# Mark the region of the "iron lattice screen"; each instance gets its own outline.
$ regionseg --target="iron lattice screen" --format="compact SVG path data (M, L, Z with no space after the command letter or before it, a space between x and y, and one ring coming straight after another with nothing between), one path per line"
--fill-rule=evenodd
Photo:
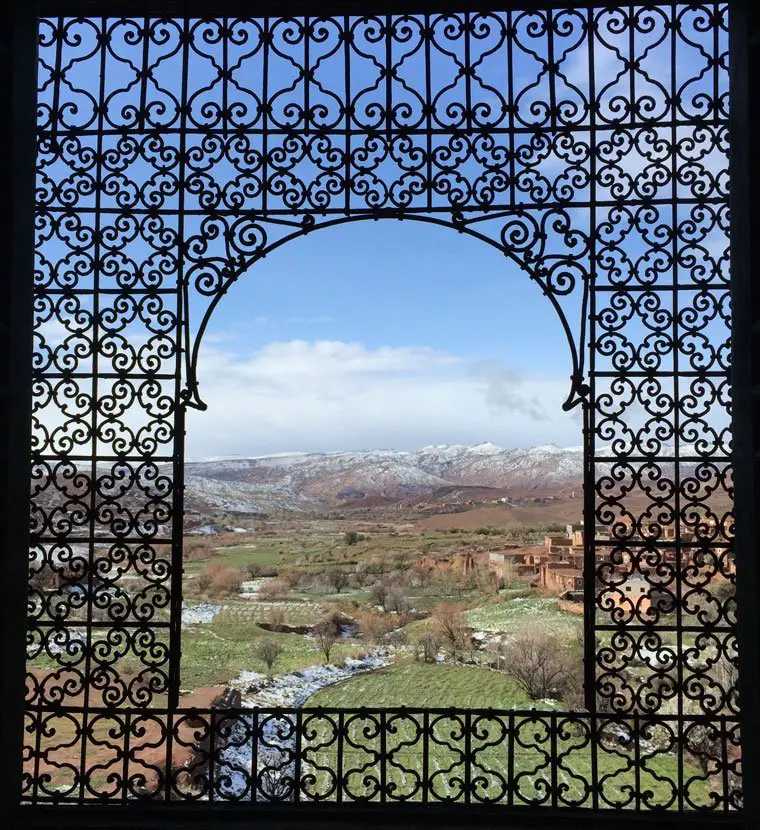
M47 19L39 21L38 165L31 549L27 639L29 660L24 798L31 803L163 799L225 801L406 800L735 811L741 802L731 508L729 365L727 11L721 2L643 7L282 19ZM183 711L179 697L184 415L187 406L202 406L195 363L206 321L226 289L261 257L289 240L332 224L380 217L435 222L494 246L540 285L566 333L574 367L566 407L582 406L584 418L586 532L586 683L590 713L369 710Z

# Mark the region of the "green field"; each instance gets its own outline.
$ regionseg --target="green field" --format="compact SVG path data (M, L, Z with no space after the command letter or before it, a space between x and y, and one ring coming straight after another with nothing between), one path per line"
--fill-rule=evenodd
M295 626L313 625L325 616L327 609L317 603L305 601L280 601L266 602L253 599L220 600L222 607L215 618L214 623L250 623L267 622L274 610L281 611L284 616L283 621L286 625Z
M320 690L307 701L307 706L344 707L426 707L497 708L502 709L518 707L529 708L534 705L519 688L512 678L502 673L476 667L410 663L389 668L352 678L342 683Z
M205 559L187 562L186 570L188 574L201 573L210 559L227 567L244 569L249 564L255 565L268 572L275 572L282 567L299 566L307 571L333 565L355 565L358 561L391 562L401 559L413 561L429 548L440 554L457 550L464 538L470 538L471 534L454 535L441 531L420 532L416 531L389 532L389 527L362 532L364 538L352 545L347 545L344 540L345 530L349 525L342 521L316 523L311 527L308 522L300 522L292 526L286 524L276 533L252 532L229 544L215 545L212 537L208 541L208 555Z
M516 803L533 800L544 804L549 789L555 785L563 803L591 805L586 783L592 779L592 744L587 722L566 720L559 714L555 741L558 762L554 771L550 762L552 739L546 705L528 700L508 676L478 668L440 665L407 664L356 677L317 692L306 702L306 708L410 708L410 712L386 714L388 726L381 746L376 713L345 715L346 740L343 747L341 776L349 797L373 797L381 768L395 796L420 800L419 786L424 779L436 798L457 798L469 774L481 799L505 800L508 786L514 787ZM642 747L638 773L635 769L633 752L612 728L595 750L602 796L619 806L632 806L637 776L642 806L673 808L678 782L678 759L670 744L661 748L649 742ZM330 789L335 780L327 770L337 770L338 758L334 743L334 723L316 713L309 720L310 751L307 759L315 774L313 784L314 793ZM712 785L696 766L684 763L685 790L694 805L710 805ZM428 717L412 710L427 707L440 710L447 707L495 710L471 714L470 750L473 761L467 768L463 761L465 714L433 712ZM508 730L514 730L511 782L509 773ZM497 710L511 708L518 710L512 717ZM423 726L430 734L425 753ZM524 711L536 707L534 716Z
M512 634L522 629L528 628L541 631L557 638L564 642L572 642L577 640L582 630L582 617L559 610L556 598L533 596L531 597L517 597L508 600L479 607L466 612L467 624L477 630Z
M343 800L362 798L376 800L381 780L391 798L421 801L425 781L432 800L460 800L470 780L473 800L507 802L511 788L515 804L551 805L552 791L557 795L557 806L593 806L591 791L596 789L601 807L635 808L638 797L643 809L677 809L678 776L678 756L672 753L646 754L635 770L633 757L611 745L596 747L597 787L591 787L593 762L588 733L581 728L573 735L556 738L557 764L551 762L551 733L542 720L528 716L514 719L515 738L510 766L508 743L509 719L498 715L472 715L476 720L470 734L469 763L464 762L463 741L465 717L461 715L433 714L428 716L427 758L423 742L425 716L414 713L385 714L389 728L380 732L375 714L345 716L346 735L340 762L336 748L325 749L335 740L335 725L317 713L309 719L309 747L301 769L311 797L333 800L336 781L344 787ZM686 809L714 806L713 785L694 767L684 763L684 790L687 798Z
M243 570L248 564L253 564L266 571L271 570L275 571L281 566L293 564L298 556L298 551L293 549L293 540L281 539L264 539L247 542L232 546L217 547L210 550L208 559L189 562L185 567L186 574L196 574L205 571L208 561L212 560L224 566Z
M223 547L214 549L214 560L219 562L228 567L241 568L248 564L255 564L263 568L274 565L280 565L288 558L288 554L279 551L283 548L281 543L266 541L240 545L232 547Z
M277 674L299 669L323 662L324 657L314 641L305 636L297 634L267 632L252 621L222 616L208 624L190 626L182 631L181 682L183 690L189 691L203 687L224 684L244 670L266 672L266 666L254 656L256 640L263 636L276 638L282 645L283 651L273 671ZM351 639L337 642L331 654L331 662L366 652L366 645Z

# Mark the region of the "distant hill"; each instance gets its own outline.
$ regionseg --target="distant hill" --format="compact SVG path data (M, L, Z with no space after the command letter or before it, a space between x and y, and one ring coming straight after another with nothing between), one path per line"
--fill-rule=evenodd
M377 505L453 492L459 487L524 491L581 484L583 468L582 447L561 448L551 444L524 449L504 449L489 442L472 445L448 445L428 446L413 452L387 450L323 453L287 453L250 458L208 460L185 463L186 507L199 512L258 513L311 511L342 505Z

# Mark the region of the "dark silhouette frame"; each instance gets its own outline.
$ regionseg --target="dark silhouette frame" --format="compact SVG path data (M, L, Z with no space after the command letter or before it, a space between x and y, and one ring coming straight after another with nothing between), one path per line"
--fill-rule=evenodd
M753 217L750 185L752 169L748 151L750 144L749 108L746 103L747 96L754 91L753 65L748 60L745 40L753 30L753 21L751 17L743 17L742 3L734 3L732 8L731 24L733 28L731 47L733 79L731 116L732 120L732 212L731 221L734 234L732 253L732 280L730 289L734 302L733 333L733 353L731 362L734 403L736 408L733 414L733 433L740 448L734 455L737 514L745 519L744 526L740 520L737 525L737 535L742 545L752 550L753 533L752 516L753 486L752 451L755 439L752 422L752 400L749 395L753 368L749 345L751 325L751 316L753 312L751 290L752 249L750 243ZM31 362L25 364L23 358L25 354L31 357L28 333L30 328L31 287L28 282L29 266L28 253L31 249L31 237L29 227L20 221L20 217L30 215L31 201L31 174L34 164L34 156L30 156L29 141L30 130L34 131L34 126L30 123L31 117L29 88L24 89L24 80L29 78L32 53L30 25L33 19L19 15L16 21L14 51L17 72L15 89L18 97L14 103L14 139L16 143L14 150L13 202L15 209L16 223L14 227L14 273L12 301L9 305L10 312L15 315L4 333L12 340L14 359L9 366L10 375L8 385L12 394L12 399L17 406L14 410L16 420L10 422L6 433L9 439L15 435L14 440L8 440L8 495L17 497L29 486L24 459L26 452L24 442L17 439L28 433L28 392L31 383L26 368ZM749 609L750 614L744 611L741 630L742 660L740 677L743 704L740 716L751 729L756 717L754 705L757 697L757 684L751 684L756 675L756 643L751 616L755 607L749 602L742 605L742 596L752 596L750 588L757 583L753 563L746 564L742 561L740 565L742 576L737 586L740 607ZM590 544L587 551L586 573L598 572L596 580L586 579L587 609L604 609L604 591L608 595L618 589L621 581L609 577L610 572L620 572L608 568L605 578L604 563L595 554L594 546ZM165 682L156 686L156 700L164 692L168 693L168 709L159 705L151 710L151 716L166 717L181 716L175 707L176 699L178 660L177 639L168 650L167 671L159 667L158 674L165 674ZM646 721L651 715L630 704L630 695L624 695L625 703L613 708L609 722L636 723L629 727L635 745L643 734L644 724L638 721ZM597 656L594 639L589 637L597 631L605 631L604 624L600 626L595 615L587 611L586 627L587 639L587 690L592 687L598 694L600 690ZM587 730L588 741L596 744L601 722L608 722L597 706L598 696L589 697L590 715L573 715L567 716L574 729ZM202 724L199 728L211 737L222 735L229 726L220 726L227 719L234 719L248 729L243 719L249 716L242 712L228 712L216 715L210 713L206 715L194 713L194 717ZM177 614L178 596L177 566L181 552L181 522L179 531L175 529L171 543L172 553L170 559L173 564L173 575L169 580L174 590L174 595L170 601L175 617L173 625L167 628L177 637ZM618 528L618 542L613 534L611 548L616 549L626 546L630 547L631 533L640 539L644 525L638 518L630 525L613 516L610 520L610 525ZM415 712L384 712L372 713L363 711L354 713L321 712L316 715L335 725L331 718L356 716L370 719L377 718L373 723L383 723L382 732L385 727L385 719L390 717L415 718ZM605 500L597 486L599 477L589 465L587 484L593 484L597 492L587 485L586 514L587 525L593 524L599 513L599 499ZM570 404L574 401L576 395L582 397L590 393L595 394L595 376L588 384L584 383L582 358L584 349L582 345L578 352L577 370L571 380ZM16 508L11 517L7 531L10 543L24 547L23 540L27 532L23 525L24 511ZM716 715L708 709L704 714L704 722L720 723L722 746L726 746L728 735L739 715L738 710L730 716ZM668 463L656 451L637 459L629 452L623 455L623 463L628 465L635 479L636 472L630 465L635 464L660 463L660 478L668 479L668 472L662 477L662 465ZM302 714L279 712L275 715L294 729L293 735L300 736L304 735L304 717L309 717L309 713ZM652 542L648 544L648 551L670 548L679 550L689 545L679 537L670 545L657 536L657 531L648 530ZM197 397L197 390L193 381L192 359L184 376L192 381L183 389L177 387L176 400L183 396L188 403ZM699 527L696 537L701 547L727 549L733 531L726 531L720 541L699 538ZM228 278L234 279L235 275L226 264L218 272L219 279L213 283L209 294L218 296ZM462 734L471 736L476 733L472 718L487 717L493 721L493 713L471 713L461 714L467 720ZM723 820L731 822L739 818L736 809L739 803L730 803L727 796L722 810ZM745 740L742 750L745 781L753 771L751 752ZM556 748L559 733L557 719L565 716L560 715L547 719L554 722L548 727L547 736ZM178 489L177 482L181 483L181 443L180 449L174 453L175 465L174 486ZM513 722L515 718L530 717L527 713L511 713L512 721L505 731L512 741L516 734ZM562 799L557 799L555 788L548 814L553 809L559 818L562 814ZM14 747L13 735L7 732L7 722L4 718L3 733L4 749ZM5 707L11 715L19 709L13 707L13 686L7 682L3 688L8 690L9 707ZM470 769L474 758L472 747L466 750L464 769ZM18 654L18 648L14 648L13 639L9 636L6 640L9 655ZM455 217L452 222L456 229L466 231L465 222ZM722 761L726 783L728 780L728 763L724 748ZM652 620L644 621L640 619L642 630L649 632L653 625ZM12 756L4 752L4 763L8 762L8 771L12 776ZM330 11L353 13L348 6L337 7L331 6ZM630 375L631 366L625 366L617 372L617 376ZM548 774L556 776L557 765L549 762L547 769ZM606 500L607 506L620 504L622 500L618 497ZM181 434L181 423L174 412L176 434ZM542 9L559 6L559 4L546 3L533 5ZM662 517L652 523L656 526L667 525L667 518ZM680 714L677 719L680 729L688 718ZM681 590L684 579L680 576L673 581ZM459 714L447 710L442 716L457 718ZM591 781L594 799L600 794L596 789L596 781ZM18 569L21 574L23 569L11 565L10 572L12 578ZM681 205L684 200L674 195L672 204ZM253 252L253 259L265 249L260 245ZM567 234L570 230L569 226L560 226L560 234ZM610 625L610 630L617 631L621 628L620 622ZM112 628L124 630L123 624L116 620ZM175 497L172 506L175 511L182 506ZM430 737L430 726L425 726L421 734ZM131 693L123 686L122 700L126 699ZM684 683L682 673L676 686L682 690ZM745 812L753 805L749 792ZM461 791L470 795L474 791L466 785ZM678 606L682 608L683 595L679 593L677 598ZM120 716L128 718L136 716L124 710ZM722 374L728 377L728 365L723 364ZM586 4L568 4L578 9L584 9ZM436 4L435 9L445 11L445 4ZM485 807L477 807L473 811L481 810L484 817L487 811ZM119 680L107 683L111 688L118 686ZM116 715L123 711L111 706L112 713ZM340 726L336 734L344 736L344 727ZM10 602L6 613L13 614L13 607ZM297 232L310 232L311 228L306 226ZM681 625L677 625L679 635L686 629ZM746 577L749 587L740 588ZM240 265L246 267L253 261L249 259ZM662 691L658 691L660 704L664 698ZM186 11L187 6L174 12L181 14ZM737 200L742 209L737 217ZM702 456L710 456L710 461L715 453L703 453ZM710 524L700 520L696 524L706 526ZM39 698L32 698L39 710ZM430 713L420 713L419 717L430 717ZM170 788L167 784L165 792L168 800ZM547 814L543 820L552 821L551 815ZM391 215L395 216L399 208L395 206ZM713 532L703 527L703 535ZM732 633L735 626L732 622L728 627ZM737 241L737 226L742 233ZM118 12L109 8L109 16ZM18 613L8 619L20 619ZM156 666L153 662L150 670L156 672ZM670 4L656 4L666 9ZM294 13L298 12L301 6L295 5ZM136 714L142 707L132 707ZM92 512L88 515L88 521L93 521ZM633 570L642 571L638 563ZM385 795L389 792L381 787L380 791ZM57 13L52 4L50 13ZM471 804L472 800L468 797L463 800ZM568 265L569 260L566 256L563 264ZM727 113L720 121L725 124ZM667 719L660 718L660 723L666 723ZM640 758L634 766L639 769ZM81 8L91 8L86 4L82 4ZM271 812L272 806L266 806L266 810ZM699 118L700 128L705 126ZM295 752L296 763L300 755ZM167 714L172 711L177 713L173 716ZM383 10L388 9L390 5L384 5ZM106 659L102 665L110 665ZM515 802L510 800L510 806L514 806ZM181 407L177 407L177 412L182 412ZM637 806L646 806L637 801ZM717 4L706 4L713 8ZM114 504L114 499L110 497L110 503ZM131 704L140 703L132 699ZM135 805L134 810L143 809ZM346 805L343 809L354 809ZM631 622L625 621L630 629ZM595 800L593 806L600 806ZM563 205L555 205L559 210ZM88 622L88 630L93 630ZM89 687L89 679L84 683ZM263 737L263 733L259 732L259 738ZM551 760L556 762L556 754ZM25 250L27 259L22 256ZM664 586L658 582L659 589ZM714 624L710 631L716 630ZM130 733L128 727L124 734ZM596 4L597 8L605 4ZM124 458L118 458L119 464ZM416 809L412 805L407 809ZM683 672L683 665L678 671ZM748 734L746 727L743 734ZM652 540L651 533L656 534ZM668 125L675 129L676 125ZM702 723L698 719L693 722ZM277 13L282 13L278 7ZM737 307L737 297L740 301ZM614 562L618 567L620 562ZM724 702L728 705L727 697ZM617 816L616 821L622 820ZM711 293L711 288L706 290ZM683 797L682 791L679 798Z

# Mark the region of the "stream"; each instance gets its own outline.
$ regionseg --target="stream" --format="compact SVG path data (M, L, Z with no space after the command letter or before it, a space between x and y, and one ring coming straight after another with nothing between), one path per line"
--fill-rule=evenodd
M383 668L392 662L392 655L387 649L377 648L362 658L346 658L343 666L324 664L270 678L260 673L244 671L228 685L241 693L241 707L265 710L257 713L257 738L255 779L257 783L256 801L292 801L296 771L296 717L291 713L274 714L269 711L277 708L298 709L318 690L360 674ZM226 745L217 751L214 800L251 798L250 789L252 767L254 762L252 733L254 726L254 714L249 717L237 717L226 735Z

